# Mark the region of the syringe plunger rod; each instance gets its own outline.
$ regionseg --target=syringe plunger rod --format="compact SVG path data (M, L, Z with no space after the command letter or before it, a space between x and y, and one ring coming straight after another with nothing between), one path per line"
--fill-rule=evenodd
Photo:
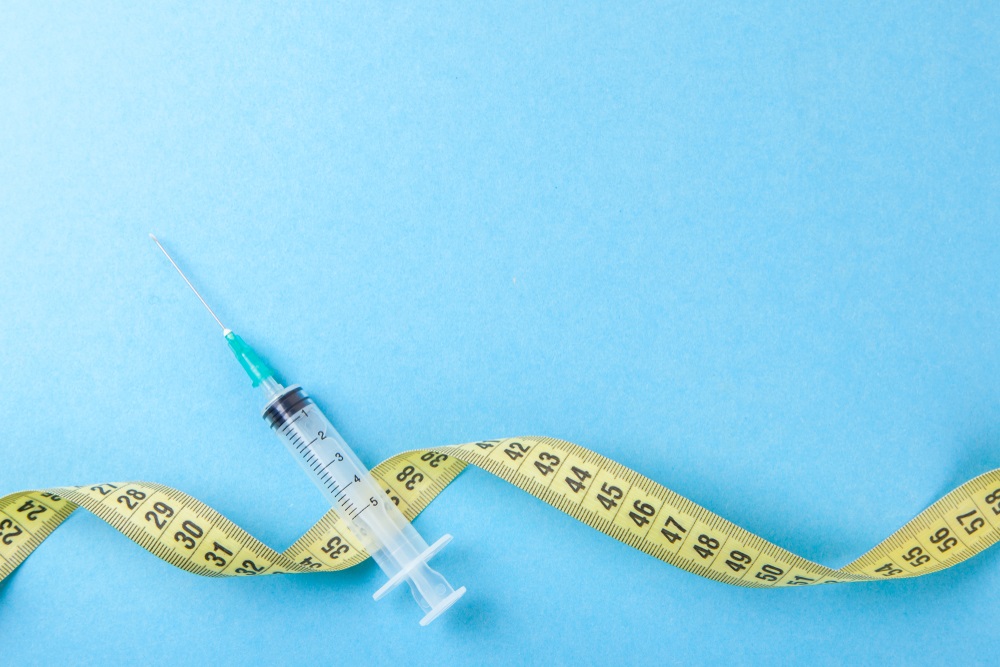
M454 589L444 577L426 563L451 540L447 534L430 547L374 480L367 469L308 395L299 387L284 388L271 376L259 384L270 399L262 414L272 428L314 483L328 498L340 517L346 520L351 532L370 554L390 579L374 596L376 601L405 580L413 596L425 613L420 625L426 625L447 609L464 594L465 588ZM350 550L340 541L331 541L330 558Z

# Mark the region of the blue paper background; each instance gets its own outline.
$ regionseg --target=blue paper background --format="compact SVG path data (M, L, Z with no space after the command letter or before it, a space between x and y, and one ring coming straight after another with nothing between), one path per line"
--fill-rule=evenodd
M0 491L126 479L162 481L204 499L277 549L287 546L324 512L323 501L259 420L257 400L205 313L145 236L160 234L224 318L290 378L308 387L363 458L372 464L406 448L528 433L562 437L599 451L804 556L839 566L861 554L953 486L1000 463L998 14L995 3L869 6L865 3L644 4L408 3L267 8L251 4L31 3L0 4L0 405L4 406ZM468 470L416 523L429 538L451 531L456 539L437 562L453 583L469 586L467 601L426 630L406 594L371 602L382 575L371 563L342 574L217 581L195 577L163 564L86 512L74 515L0 589L0 648L8 664L253 664L468 664L520 662L615 665L773 662L923 664L980 663L995 657L1000 550L928 578L893 583L765 592L730 588L679 571L601 535L478 470Z

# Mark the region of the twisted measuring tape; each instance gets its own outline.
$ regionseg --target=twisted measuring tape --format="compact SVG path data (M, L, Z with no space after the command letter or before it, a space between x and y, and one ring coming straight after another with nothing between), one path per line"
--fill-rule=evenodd
M1000 540L1000 469L982 474L951 491L867 553L840 569L831 569L798 556L730 522L636 472L587 449L564 441L540 436L487 441L401 453L376 466L371 472L410 521L471 463L498 476L591 527L659 559L693 573L728 584L760 588L855 582L919 576L948 568L976 554ZM369 555L332 510L283 553L271 549L212 508L174 488L147 482L117 482L14 493L0 499L0 581L7 577L34 549L78 507L86 508L151 553L177 567L203 576L244 576L341 570L362 563Z

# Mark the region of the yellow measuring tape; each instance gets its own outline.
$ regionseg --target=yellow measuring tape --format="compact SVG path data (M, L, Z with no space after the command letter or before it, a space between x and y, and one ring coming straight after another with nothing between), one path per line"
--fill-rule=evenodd
M750 587L781 587L913 577L948 568L976 554L1000 540L1000 469L985 473L951 491L866 554L841 569L831 569L798 556L747 531L632 470L591 451L565 441L540 436L486 441L399 454L378 465L371 472L410 521L470 464L483 468L582 522L614 538L684 570L725 583ZM117 482L14 493L0 499L0 582L79 506L89 510L157 557L190 572L207 576L243 576L342 570L366 560L368 554L332 510L283 553L276 552L205 504L176 489L149 482Z

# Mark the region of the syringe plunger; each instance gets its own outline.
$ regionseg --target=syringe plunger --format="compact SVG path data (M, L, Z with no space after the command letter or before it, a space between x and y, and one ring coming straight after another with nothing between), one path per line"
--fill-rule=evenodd
M425 613L420 625L427 625L457 601L465 592L465 588L454 589L444 577L426 563L452 539L447 534L430 546L387 496L326 417L299 386L284 388L270 376L259 385L271 397L262 415L313 482L328 498L340 517L345 519L352 533L371 555L389 579L373 596L376 601L404 581L408 583L413 597ZM331 550L331 557L338 555L332 552L344 548L338 544Z

